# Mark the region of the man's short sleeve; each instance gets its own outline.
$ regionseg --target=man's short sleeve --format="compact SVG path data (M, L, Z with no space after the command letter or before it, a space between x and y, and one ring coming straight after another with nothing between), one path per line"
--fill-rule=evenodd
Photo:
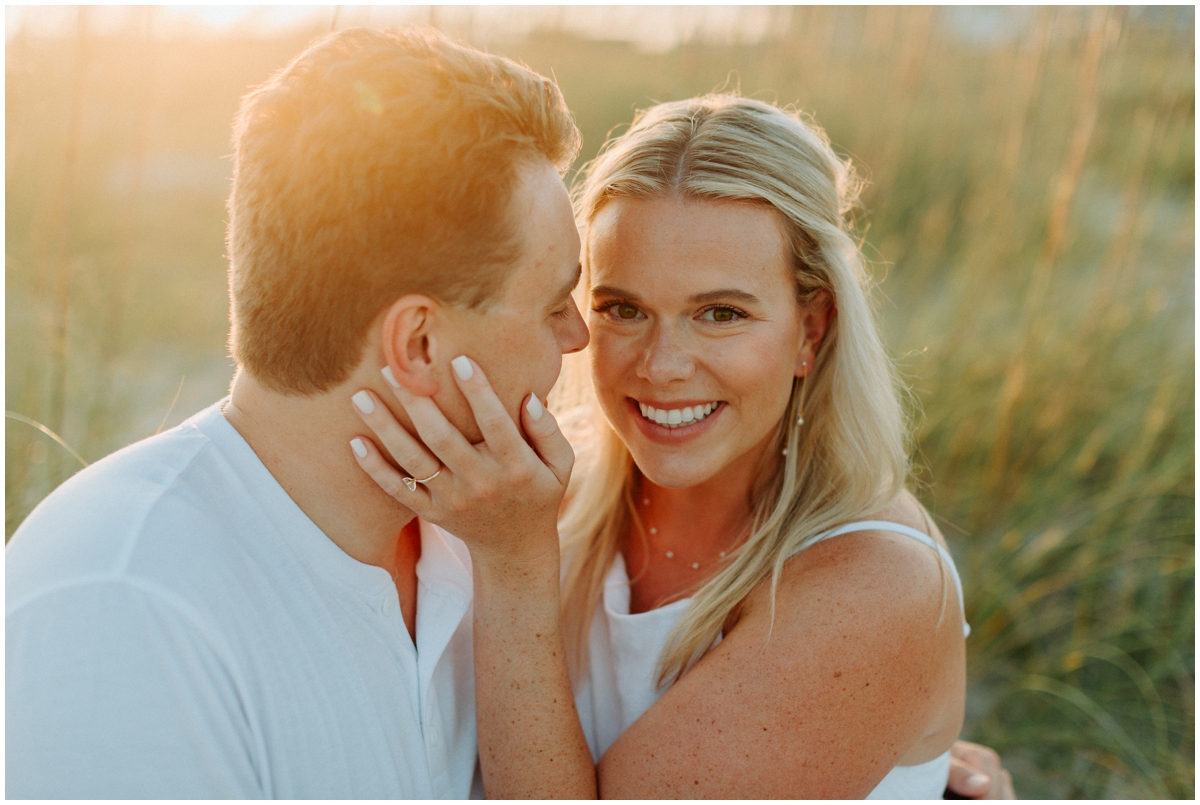
M9 611L6 618L6 793L7 798L256 798L267 793L255 760L254 730L243 708L234 670L206 636L201 623L165 595L120 580L82 581L41 594Z

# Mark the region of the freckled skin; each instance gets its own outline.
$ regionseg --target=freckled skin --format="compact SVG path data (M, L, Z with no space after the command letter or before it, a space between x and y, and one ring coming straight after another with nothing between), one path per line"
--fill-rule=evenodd
M592 363L595 386L606 415L628 446L642 472L663 487L695 487L722 473L722 482L737 486L750 476L786 406L804 342L802 312L795 302L778 214L749 204L704 204L658 199L646 201L616 200L604 206L593 221L589 240L593 287L605 286L637 291L646 319L632 322L594 311L589 314L589 329L593 332ZM666 449L645 439L625 399L641 399L694 397L727 403L711 431L699 439ZM689 296L732 287L756 297L757 303L737 299L736 305L750 315L736 322L710 322L702 318L704 305L688 302Z
M598 766L601 795L607 798L727 797L850 798L865 796L894 765L925 762L945 751L961 729L965 665L958 606L952 586L943 612L942 575L934 553L913 540L885 532L862 532L821 543L785 565L772 624L768 581L758 586L726 625L723 641L665 693L608 751ZM692 543L712 552L722 535L719 508L748 497L752 477L786 408L790 387L804 359L811 367L824 330L821 318L796 306L778 214L761 205L669 199L608 201L593 221L588 244L592 287L634 293L622 315L606 305L623 300L609 291L591 296L592 367L600 403L655 494L656 519L675 493ZM688 591L699 575L637 551L637 539L625 545L627 565L633 568L631 610L643 611ZM655 438L630 401L723 401L719 417L694 437L673 442ZM731 323L710 321L697 298L716 289L740 290L742 317ZM872 519L892 520L922 530L929 528L916 501L906 495ZM655 519L663 533L671 531L670 520Z

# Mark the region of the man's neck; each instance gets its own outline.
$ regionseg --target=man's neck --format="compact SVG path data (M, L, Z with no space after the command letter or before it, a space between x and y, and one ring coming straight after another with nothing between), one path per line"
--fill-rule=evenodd
M400 583L414 574L416 559L409 550L398 550L398 537L415 515L380 489L355 461L348 441L369 432L352 409L351 395L361 388L375 386L356 377L332 390L311 396L285 395L266 387L243 370L239 370L223 413L297 505L334 543L356 560L384 568Z

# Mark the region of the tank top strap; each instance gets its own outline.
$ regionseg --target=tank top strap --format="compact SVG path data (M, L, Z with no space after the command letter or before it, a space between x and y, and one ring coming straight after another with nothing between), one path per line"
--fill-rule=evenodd
M960 608L963 618L963 629L964 637L969 636L971 627L966 623L962 583L953 559L947 550L929 535L905 525L889 521L869 520L854 522L820 533L801 544L792 554L793 556L819 542L845 534L873 530L892 532L909 537L936 551L949 569L957 591Z

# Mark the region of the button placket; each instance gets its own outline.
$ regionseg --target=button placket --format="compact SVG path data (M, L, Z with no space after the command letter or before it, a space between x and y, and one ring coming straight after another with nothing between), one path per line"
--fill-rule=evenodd
M439 732L437 714L435 704L435 690L431 687L424 692L424 721L427 726L426 733L426 738L430 746L436 747L439 746L441 737Z

